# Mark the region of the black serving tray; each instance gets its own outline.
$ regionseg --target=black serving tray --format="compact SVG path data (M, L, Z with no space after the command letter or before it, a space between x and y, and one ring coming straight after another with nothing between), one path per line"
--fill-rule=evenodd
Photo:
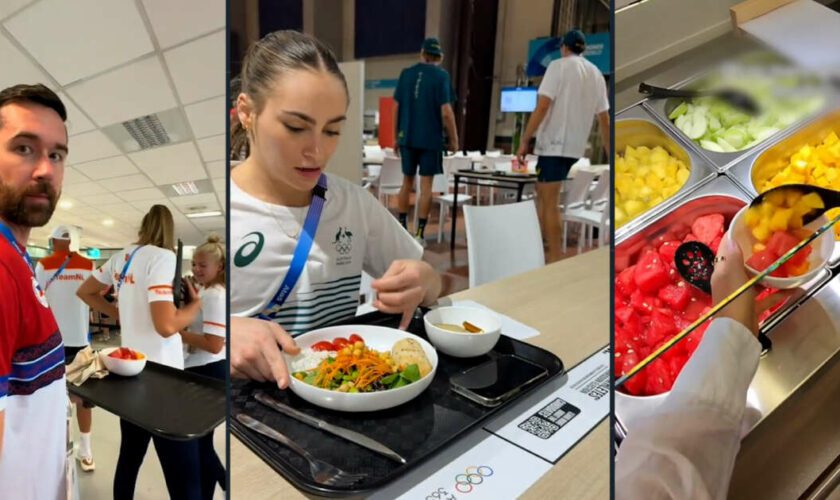
M133 377L123 377L112 373L101 379L89 379L80 386L68 383L68 391L158 436L175 440L187 440L197 438L210 433L226 419L225 381L211 378L148 361L141 373Z
M347 488L339 488L317 484L312 480L306 460L286 447L243 426L233 417L230 421L231 431L252 451L298 489L314 495L334 497L368 494L403 475L472 430L478 428L491 417L525 397L544 384L565 372L562 361L555 355L542 349L502 335L493 350L485 356L465 359L451 357L439 352L439 363L433 382L419 397L398 407L377 412L355 413L339 412L320 408L303 400L288 390L282 391L273 383L233 381L231 389L231 415L244 412L278 430L299 444L314 456L351 473L367 473L366 479ZM451 391L448 380L451 375L484 362L490 358L512 353L547 368L549 376L523 389L517 396L495 408L484 407ZM313 428L268 408L257 402L251 395L260 389L283 402L314 417L364 434L391 448L406 459L407 464L401 464L335 436ZM368 324L397 328L401 317L373 312L338 324ZM407 330L426 339L422 318L415 317Z

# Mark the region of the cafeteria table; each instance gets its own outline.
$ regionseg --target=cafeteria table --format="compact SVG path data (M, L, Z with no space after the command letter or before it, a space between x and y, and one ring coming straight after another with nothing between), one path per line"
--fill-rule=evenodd
M541 335L525 340L561 357L567 367L573 367L609 343L610 319L609 308L610 288L610 253L608 248L601 248L576 256L561 260L544 267L457 293L445 298L441 302L472 300L537 329ZM557 498L557 491L563 491L564 498L597 499L610 498L610 442L609 419L604 419L520 497L526 499ZM253 500L280 498L287 500L311 498L296 489L232 435L230 441L230 481L235 497ZM414 485L406 484L406 490Z

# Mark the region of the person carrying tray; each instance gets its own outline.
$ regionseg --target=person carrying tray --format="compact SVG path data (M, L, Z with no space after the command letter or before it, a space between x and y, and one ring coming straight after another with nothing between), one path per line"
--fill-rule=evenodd
M151 361L179 369L184 369L182 341L179 332L188 326L200 312L202 302L192 283L186 283L190 303L177 310L173 301L173 280L176 268L176 256L173 250L175 241L173 216L167 207L155 204L142 219L137 242L114 254L83 283L77 292L78 296L92 308L120 320L122 345L140 351ZM154 440L154 446L161 464L170 497L174 499L200 499L198 440L177 441L160 437L121 418L120 422L121 438L120 451L115 473L113 490L115 499L133 499L137 477L150 440ZM118 306L106 301L100 292L113 284Z
M235 145L247 138L249 155L245 161L232 170L230 189L230 245L233 252L230 294L231 318L230 359L232 375L261 381L272 380L285 389L290 378L279 347L292 354L300 351L291 337L354 316L358 305L362 270L377 278L372 285L379 295L373 305L382 312L402 314L401 328L408 325L418 305L434 304L441 290L441 278L428 263L421 261L423 248L376 199L361 187L323 171L337 147L349 100L346 82L331 51L313 37L290 30L270 33L249 49L241 73L241 91L237 100L238 121L233 132Z

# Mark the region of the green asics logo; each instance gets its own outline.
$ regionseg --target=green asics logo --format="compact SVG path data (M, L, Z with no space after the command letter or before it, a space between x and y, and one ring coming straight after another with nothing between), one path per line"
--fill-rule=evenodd
M255 231L246 235L244 238L256 235L256 240L248 241L239 248L235 255L234 262L235 266L240 267L245 267L253 262L262 250L264 242L264 236L259 232Z

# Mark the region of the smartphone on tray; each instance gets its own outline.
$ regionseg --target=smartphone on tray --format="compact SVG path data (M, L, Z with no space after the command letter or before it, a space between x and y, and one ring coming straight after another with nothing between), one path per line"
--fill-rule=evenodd
M453 391L484 406L493 407L498 406L510 399L526 387L548 376L548 369L515 355L502 355L479 365L458 373L450 377L450 385Z

